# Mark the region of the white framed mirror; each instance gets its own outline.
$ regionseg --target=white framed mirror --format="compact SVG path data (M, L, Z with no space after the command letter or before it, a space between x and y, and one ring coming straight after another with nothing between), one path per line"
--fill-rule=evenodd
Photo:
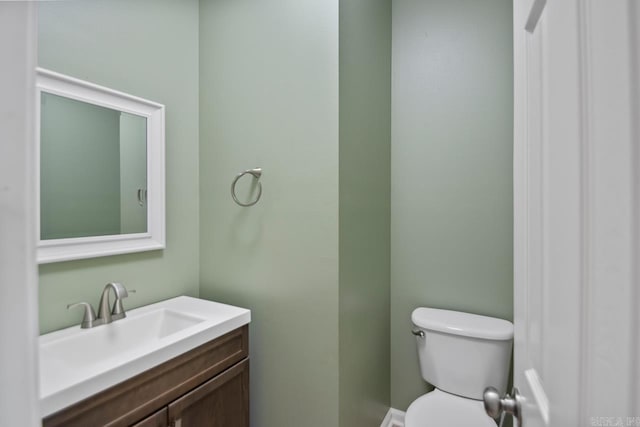
M39 264L160 249L165 248L165 109L164 105L38 67L36 108L37 140L38 233L39 239L37 256Z

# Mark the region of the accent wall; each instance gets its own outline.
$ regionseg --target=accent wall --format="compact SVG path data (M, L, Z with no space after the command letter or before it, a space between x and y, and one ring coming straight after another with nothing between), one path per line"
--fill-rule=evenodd
M72 0L57 2L38 2L39 17L38 66L158 102L166 105L166 228L167 246L165 250L40 265L40 331L44 333L77 324L82 313L66 310L66 304L83 300L97 305L102 289L108 281L117 281L138 292L129 296L125 303L128 309L180 295L199 296L198 221L199 217L198 182L198 16L199 4L197 0L174 1L170 0L95 0L89 1Z
M391 231L391 402L394 408L405 410L412 401L429 389L420 374L415 339L411 332L410 316L413 309L420 306L449 309L503 318L511 320L513 315L512 192L513 91L512 0L393 0Z
M202 0L200 15L200 103L201 296L250 308L252 312L250 355L251 359L251 420L259 426L351 427L379 425L389 406L389 313L390 1L293 0L273 2ZM255 167L263 168L261 201L247 209L234 204L228 189L236 173ZM256 195L247 176L238 185L241 198L246 201Z

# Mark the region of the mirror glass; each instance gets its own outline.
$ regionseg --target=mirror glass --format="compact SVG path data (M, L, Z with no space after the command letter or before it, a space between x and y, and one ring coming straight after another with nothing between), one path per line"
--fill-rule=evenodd
M163 249L165 245L165 106L159 103L49 70L37 68L36 105L38 177L38 263L46 263Z
M41 91L40 120L40 239L44 240L141 233L147 232L147 119L141 116Z

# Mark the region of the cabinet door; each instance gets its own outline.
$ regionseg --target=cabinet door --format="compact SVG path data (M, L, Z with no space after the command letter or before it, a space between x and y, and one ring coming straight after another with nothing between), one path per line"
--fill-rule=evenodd
M249 427L249 360L245 359L221 374L205 383L172 403L168 406L170 425L177 427Z
M160 410L152 415L133 425L132 427L168 427L168 412L166 407Z

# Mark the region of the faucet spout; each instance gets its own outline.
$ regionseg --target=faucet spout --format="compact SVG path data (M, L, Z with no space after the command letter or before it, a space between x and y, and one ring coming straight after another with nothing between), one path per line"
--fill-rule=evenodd
M98 319L102 319L103 324L108 324L115 320L125 316L121 316L114 319L112 315L109 298L110 291L113 290L115 295L115 299L114 304L116 304L123 298L127 297L128 293L126 289L122 284L118 283L109 283L104 287L99 304Z

